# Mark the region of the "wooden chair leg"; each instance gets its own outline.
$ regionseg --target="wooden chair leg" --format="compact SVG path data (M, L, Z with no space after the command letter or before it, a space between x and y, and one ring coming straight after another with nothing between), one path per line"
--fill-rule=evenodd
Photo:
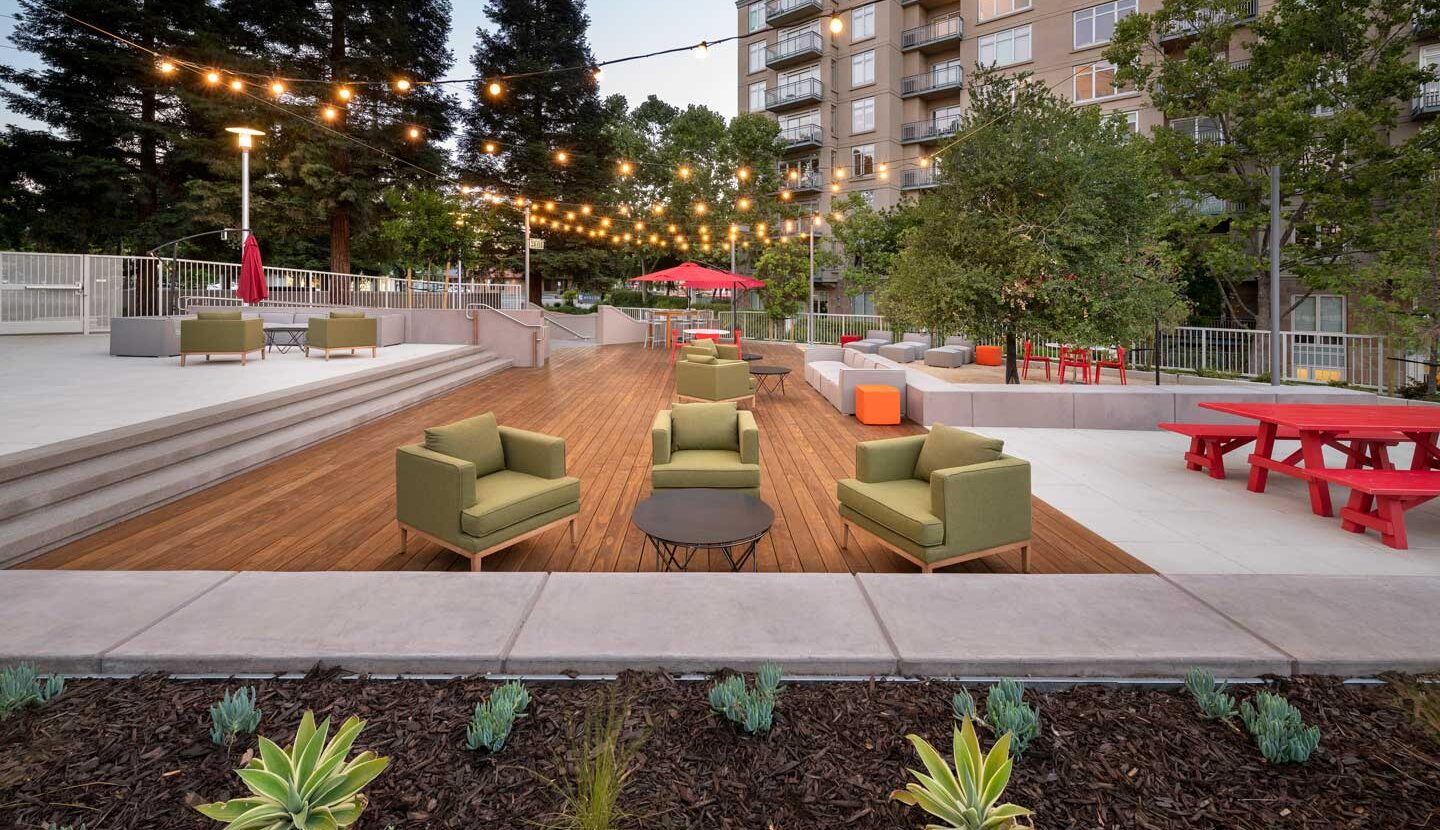
M246 365L247 361L248 354L245 352L241 352L241 357L242 367Z
M842 538L840 544L840 551L847 551L850 537L850 526L848 522L842 521Z
M1204 445L1202 440L1198 437L1192 437L1189 454L1186 461L1186 469L1190 471L1198 471L1202 470L1202 466L1194 461L1190 460L1191 457L1204 455Z
M482 558L479 556L470 556L470 568L471 572L481 572L482 568Z
M400 527L401 551L403 553L408 551L408 531L405 527Z
M1021 573L1029 573L1030 563L1030 546L1026 545L1021 548Z
M182 354L180 357L180 366L183 367L187 366L186 360L188 355Z
M1387 523L1389 532L1382 532L1382 542L1393 549L1404 550L1408 549L1408 540L1404 517L1404 510L1402 501L1396 498L1380 496L1377 499L1379 517Z
M568 524L568 532L570 543L573 548L577 543L577 531L576 522L573 517Z

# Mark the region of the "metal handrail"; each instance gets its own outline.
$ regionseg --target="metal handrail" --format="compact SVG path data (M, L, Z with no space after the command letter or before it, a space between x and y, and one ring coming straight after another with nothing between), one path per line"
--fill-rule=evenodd
M187 295L180 297L177 301L177 307L183 311L188 310L189 301L204 300L209 304L229 304L254 308L261 307L280 308L291 307L304 308L315 307L315 303L297 301L275 300L262 300L258 303L247 305L240 298L205 295Z
M542 312L542 317L548 322L572 334L581 339L591 339L591 336L576 331L570 328L553 317L547 312Z
M495 307L487 303L480 303L467 303L465 307L466 320L473 320L477 319L471 313L472 309L484 309L493 311L503 316L520 325L530 328L544 330L543 324L530 323L515 317L503 310Z

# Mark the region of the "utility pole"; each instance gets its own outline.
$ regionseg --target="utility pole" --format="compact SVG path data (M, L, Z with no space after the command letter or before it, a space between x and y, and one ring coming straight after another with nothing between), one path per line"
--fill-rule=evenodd
M524 276L524 293L521 308L525 308L525 303L529 303L530 297L531 241L531 207L527 204L524 210Z
M1276 164L1270 168L1270 229L1269 233L1270 277L1270 381L1272 386L1280 386L1282 379L1281 305L1280 284L1281 204L1280 199L1280 166Z
M815 263L815 225L819 218L818 213L812 213L809 225L809 304L807 311L807 344L813 344L814 315Z

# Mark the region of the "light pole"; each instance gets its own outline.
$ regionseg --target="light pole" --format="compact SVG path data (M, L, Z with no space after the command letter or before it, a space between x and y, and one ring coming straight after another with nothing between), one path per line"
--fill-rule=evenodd
M241 154L241 240L242 246L250 234L249 207L249 156L254 138L265 134L261 131L246 127L227 127L226 131L237 136L237 141Z
M1276 164L1270 167L1270 222L1269 237L1270 319L1270 352L1271 386L1279 386L1282 382L1281 372L1283 357L1281 333L1280 260L1281 242L1280 238L1281 228L1280 166Z
M813 213L810 218L809 231L809 304L807 311L807 344L813 344L814 317L815 259L815 238L816 224L821 221L819 213Z
M525 242L524 265L524 298L521 305L523 309L530 300L530 280L531 254L530 250L531 242L531 208L528 203L524 209L524 238Z

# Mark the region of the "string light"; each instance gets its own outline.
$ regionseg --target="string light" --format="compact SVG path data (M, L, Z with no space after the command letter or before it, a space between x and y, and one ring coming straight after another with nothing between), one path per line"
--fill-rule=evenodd
M829 24L830 33L837 35L842 33L844 28L843 19L837 15L831 17Z
M747 198L740 198L737 204L738 209L742 211L748 210L750 206L750 200Z
M782 189L780 192L780 199L787 202L791 200L792 196L791 192L787 189Z
M244 85L242 81L238 79L233 79L229 84L230 90L238 92L243 90Z
M221 79L221 75L215 71L208 71L205 76L207 83L212 85L220 83Z
M557 152L555 157L557 162L561 164L566 164L569 159L569 154L562 150Z
M281 82L277 80L270 85L270 90L276 97L284 94L286 90L285 85Z
M338 115L336 108L326 106L322 113L323 117L327 120L334 120Z
M413 126L408 129L407 134L410 139L414 140L418 140L421 136L421 131L416 127Z
M499 97L503 92L503 86L497 81L493 81L488 84L487 89L488 94L492 97Z
M707 58L709 49L708 42L702 41L694 48L693 52L697 60L703 60Z
M394 88L399 92L408 92L412 87L412 82L405 78L399 78L394 83Z
M678 170L679 176L683 179L688 179L691 174L691 168L687 165L682 165Z
M495 143L491 142L486 142L483 148L485 154L492 155L497 151L497 147Z
M175 64L168 60L166 60L159 63L158 70L163 74L168 75L174 73L176 69Z
M590 205L586 204L581 206L581 214L587 216L591 215L592 209Z
M708 211L708 207L705 203L701 202L697 202L694 206L694 212L698 215L703 215Z
M350 101L352 97L352 93L350 89L346 87L340 87L337 91L337 97L342 101L346 102Z
M603 77L603 69L597 66L592 71L592 76L595 82L600 82Z
M632 174L633 170L633 165L627 161L621 161L619 164L619 170L621 174L627 176Z
M745 181L749 179L750 172L748 168L742 167L737 171L737 178L741 181Z
M922 168L928 168L930 164L930 158L922 156L919 160L919 166Z
M793 181L797 181L799 177L799 170L791 168L788 172L788 176L789 180Z

